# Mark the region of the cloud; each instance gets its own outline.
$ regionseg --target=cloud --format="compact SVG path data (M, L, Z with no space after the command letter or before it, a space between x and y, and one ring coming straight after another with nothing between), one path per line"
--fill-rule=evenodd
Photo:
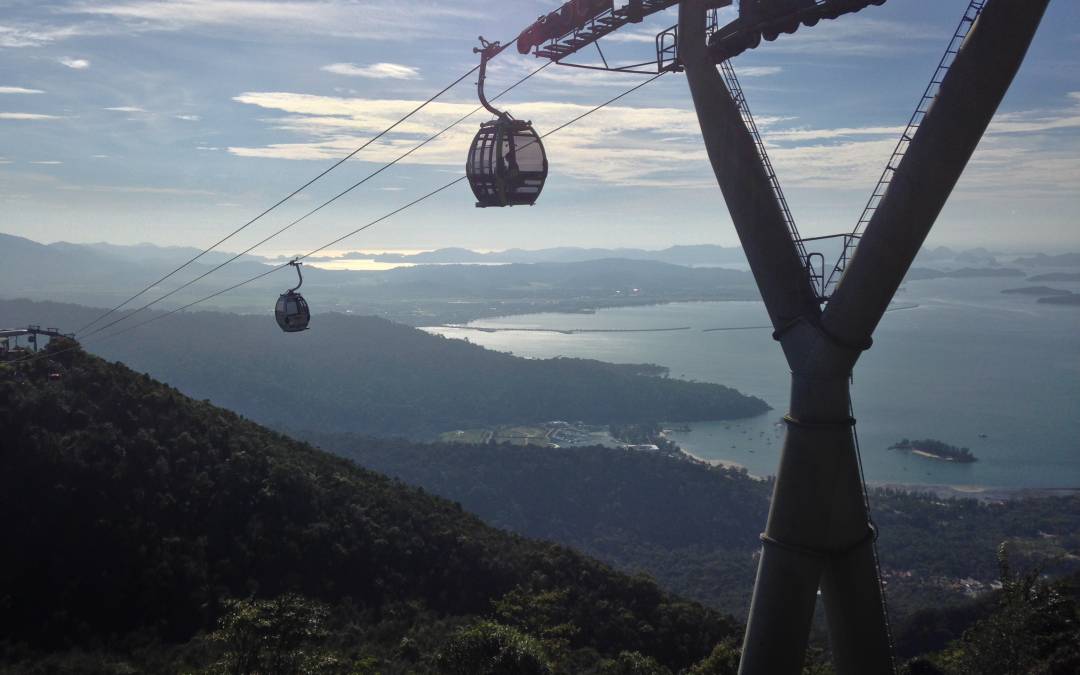
M53 42L80 34L80 30L76 27L37 27L0 25L0 47L9 48L39 47Z
M748 66L741 67L736 71L738 76L751 78L756 77L763 77L778 74L783 71L783 68L776 66Z
M841 20L823 20L813 28L801 27L794 36L780 35L778 39L768 45L769 53L812 54L816 57L886 56L892 57L919 50L929 45L938 45L948 35L942 35L940 29L934 26L874 18L861 15L844 15Z
M618 43L640 43L654 45L656 41L657 30L639 29L637 30L621 30L603 37L603 41Z
M842 139L863 136L887 136L895 138L904 131L904 126L869 126L867 127L846 127L827 129L779 129L768 131L764 135L769 142L803 142L808 141Z
M178 120L189 121L201 121L201 116L193 114L178 114L173 116Z
M633 96L596 112L544 141L554 174L615 185L666 187L699 187L713 184L695 113L688 107L631 106ZM1080 137L1061 131L1080 126L1080 92L1071 92L1060 109L1013 112L996 116L962 183L969 190L1074 190L1080 179ZM228 153L247 158L327 161L343 157L417 105L421 101L311 95L287 92L244 92L233 100L279 115L268 115L261 121L271 129L293 137L259 146L231 146ZM763 117L757 119L773 162L785 187L870 191L904 128L892 124L828 128L792 128L790 117ZM435 103L431 104L357 156L357 161L389 162L476 107L474 103ZM486 113L474 116L402 162L458 171L479 121L487 118ZM532 120L541 133L590 110L590 106L552 101L518 101L509 107L517 118Z
M959 183L962 189L1000 197L1028 197L1039 194L1073 192L1080 181L1080 135L1064 132L1080 128L1080 91L1066 94L1067 105L1056 109L1019 111L996 114ZM867 126L863 127L824 129L770 129L763 133L769 152L783 184L811 188L848 188L865 185L868 191L877 179L903 130L901 126Z
M210 190L129 185L125 186L117 185L102 185L80 184L78 185L63 185L58 188L66 191L85 192L112 193L151 194L185 196L217 196L219 193Z
M1068 92L1066 98L1070 105L1066 108L1048 110L1022 111L995 115L989 128L989 133L1021 133L1044 132L1056 130L1069 129L1080 127L1080 92Z
M62 161L54 160L40 160L36 161L31 161L30 164L39 165L59 165L63 163Z
M350 63L334 63L323 66L320 70L340 75L378 79L399 79L403 80L419 78L419 71L415 67L391 63L377 63L367 66L360 66Z
M601 71L561 66L553 63L549 66L531 75L530 83L534 85L539 83L554 85L553 89L565 94L568 86L574 87L574 91L580 91L590 87L619 88L625 89L642 80L643 76L639 73L610 71ZM504 87L537 70L544 65L543 61L530 56L505 53L488 67L487 94L492 97ZM614 67L625 67L632 63L609 59L609 63ZM603 66L600 61L589 62L582 60L585 65Z
M443 2L410 3L407 11L403 11L400 2L393 0L135 0L106 2L77 2L64 9L68 13L122 21L131 31L182 30L194 28L222 28L289 33L303 33L378 40L406 40L445 33L447 19L455 18L481 19L484 12Z
M61 119L61 117L53 115L33 113L11 112L0 112L0 120L48 120Z
M660 142L676 133L691 139L699 138L696 117L691 110L665 107L645 108L611 105L543 142L563 175L621 185L696 185L702 183L701 167L691 163L687 173L687 159L705 164L705 156L698 140L676 145ZM286 114L265 120L270 127L302 137L302 142L278 142L256 147L231 146L230 154L252 158L303 160L324 160L343 157L417 105L420 101L319 96L284 92L245 92L233 100ZM358 159L380 163L392 161L425 138L477 108L474 103L436 103L428 106L389 135L369 147ZM488 115L477 115L473 122L459 125L404 161L410 163L459 169L478 122ZM537 101L514 103L513 112L520 118L536 120L541 132L590 110L590 106L558 102Z
M43 90L26 88L13 86L0 86L0 94L40 94L45 93Z
M71 69L82 70L90 67L90 61L86 59L63 57L58 59L59 63Z
M107 107L103 109L110 111L129 113L143 113L147 112L144 108L136 106L118 106L114 107Z

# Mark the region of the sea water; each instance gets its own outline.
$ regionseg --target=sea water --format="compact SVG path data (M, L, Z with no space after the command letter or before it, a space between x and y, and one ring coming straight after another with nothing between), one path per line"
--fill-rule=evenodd
M1033 285L1020 278L915 280L905 283L874 335L874 345L856 365L852 393L858 432L867 479L873 482L1054 488L1080 488L1080 307L1039 304L1033 296L1002 294L1002 289ZM743 465L754 475L770 475L776 472L789 389L789 370L778 346L770 337L767 317L761 302L705 302L608 309L591 314L536 314L475 321L466 328L430 328L426 330L526 357L583 357L623 363L654 363L668 367L672 377L723 384L764 399L774 410L752 419L690 423L690 431L674 431L669 436L693 455ZM979 461L960 465L887 449L903 438L931 438L971 449ZM651 332L533 332L517 328L569 331L684 328L688 329ZM1056 282L1051 285L1080 293L1080 282ZM488 333L469 329L478 327L509 330Z

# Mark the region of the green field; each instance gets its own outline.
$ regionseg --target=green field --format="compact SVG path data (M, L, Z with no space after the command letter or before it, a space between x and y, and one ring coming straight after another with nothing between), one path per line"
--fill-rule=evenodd
M439 440L443 442L475 444L496 443L505 443L522 446L530 445L548 447L554 445L549 439L550 430L544 427L532 426L509 426L492 429L480 429L458 430L443 433L439 435Z

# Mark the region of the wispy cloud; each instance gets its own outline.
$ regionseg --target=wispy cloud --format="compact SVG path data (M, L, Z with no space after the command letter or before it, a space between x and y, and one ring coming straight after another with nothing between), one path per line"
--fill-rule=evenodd
M42 90L13 86L0 86L0 94L21 94L25 95L40 94L46 93Z
M24 26L0 25L0 47L7 48L24 48L44 46L58 40L65 39L80 34L80 29L73 26Z
M989 133L1029 133L1076 128L1080 127L1080 92L1069 92L1066 97L1070 105L1065 108L1048 110L1023 111L996 115L993 120L989 129Z
M36 113L12 112L0 112L0 120L25 120L29 121L40 120L51 120L62 119L60 116Z
M419 72L417 68L405 65L390 63L377 63L363 67L352 63L334 63L323 66L320 70L340 75L377 79L399 79L403 80L419 78Z
M77 58L63 57L58 59L58 62L67 67L72 69L81 70L89 68L91 64L89 60L82 58Z
M631 43L654 44L656 41L657 31L645 28L636 30L621 30L611 34L603 38L604 41L616 43Z
M147 112L144 108L137 106L117 106L113 107L107 107L103 109L110 111L129 113L143 113Z
M748 77L748 78L769 76L781 73L784 68L777 66L749 66L736 69L738 77Z
M382 40L406 40L422 35L433 35L445 28L446 20L452 18L479 19L483 12L454 3L411 3L405 12L400 3L392 0L134 0L107 2L77 2L64 9L67 13L122 21L131 31L180 30L203 27L228 27L249 30L316 34Z
M36 161L31 161L30 164L39 165L59 165L64 162L57 160L38 160Z
M557 159L560 172L576 178L623 185L701 185L701 167L693 164L695 160L703 165L706 157L699 143L696 116L687 109L656 107L639 108L612 105L545 140L550 156ZM304 138L302 142L283 142L254 147L231 146L228 152L241 157L298 160L323 160L342 157L416 105L419 101L333 97L281 92L248 92L234 98L239 102L288 113L283 117L265 120L272 127ZM387 137L369 147L359 159L376 162L391 161L426 137L476 108L474 103L433 103ZM440 140L408 158L407 163L460 168L477 123L484 118L478 115L475 123L464 124L443 135ZM514 103L514 115L537 121L540 132L588 111L590 106L543 101ZM677 133L690 140L683 143L662 142Z
M886 136L896 138L904 130L904 126L870 126L866 127L846 127L826 129L774 129L765 133L766 140L770 142L799 142L844 139L869 136Z
M1080 141L1076 135L1059 131L1080 128L1080 92L1071 92L1066 95L1067 105L1056 109L1019 111L995 115L960 184L964 189L992 192L997 196L1072 192L1080 182ZM863 185L870 186L877 179L903 128L898 126L867 126L850 128L816 129L769 129L764 134L770 155L784 184L812 188L849 188Z
M193 114L177 114L173 116L177 119L185 121L201 121L201 116Z
M885 20L862 15L844 15L841 20L823 20L812 29L801 28L794 36L782 35L768 46L769 53L811 54L816 57L893 56L918 50L928 45L939 45L942 39L941 31L931 26L891 20Z
M58 186L61 190L77 192L118 193L167 195L182 196L215 196L220 193L210 190L167 187L128 185L106 185L84 184L67 184Z

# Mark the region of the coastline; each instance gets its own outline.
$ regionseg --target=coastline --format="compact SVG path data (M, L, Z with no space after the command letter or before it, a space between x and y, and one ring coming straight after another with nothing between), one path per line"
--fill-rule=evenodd
M872 490L892 490L915 494L930 494L943 499L974 499L984 502L996 502L1012 500L1080 496L1080 487L1014 487L978 485L902 483L887 481L868 481L867 485ZM743 465L729 460L702 458L680 447L680 451L691 460L711 466L717 466L730 469L746 469ZM747 473L748 477L761 481L767 480L768 477Z
M979 501L994 502L1023 499L1080 496L1080 487L1052 487L1048 488L969 485L927 484L915 484L869 481L868 486L872 489L896 490L911 493L929 493L941 498L975 499Z

